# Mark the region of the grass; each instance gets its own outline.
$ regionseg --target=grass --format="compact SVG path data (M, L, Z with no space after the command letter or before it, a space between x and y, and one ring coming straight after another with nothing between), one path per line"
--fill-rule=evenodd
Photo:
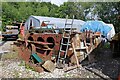
M25 64L25 68L29 70L35 71L35 69L31 66L27 64Z
M25 66L25 61L21 60L20 64L17 66Z
M110 48L110 43L108 42L104 44L103 48L108 49Z
M26 69L30 70L35 71L35 69L29 65L24 62L26 61L21 61L19 65L17 66L25 66Z
M2 56L2 60L11 59L17 59L18 58L18 54L16 53L6 53L8 54L3 54Z

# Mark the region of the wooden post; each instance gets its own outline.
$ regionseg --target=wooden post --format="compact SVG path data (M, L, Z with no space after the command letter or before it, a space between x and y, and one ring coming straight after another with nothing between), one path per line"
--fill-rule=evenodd
M70 70L74 69L78 67L77 65L73 66L63 68L64 71L66 72Z
M74 51L74 53L77 64L78 68L80 66L77 56L75 48L73 42L72 44Z

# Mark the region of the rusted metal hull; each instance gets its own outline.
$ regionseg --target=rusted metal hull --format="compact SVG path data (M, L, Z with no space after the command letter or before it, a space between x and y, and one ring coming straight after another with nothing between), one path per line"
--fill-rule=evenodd
M26 48L25 44L26 46L26 42L24 41L18 41L20 45L18 46L19 48L19 56L25 60L25 61L29 61L30 56L33 52L37 53L39 57L43 59L44 61L52 59L51 58L51 56L55 55L55 53L56 55L59 49L60 43L62 36L62 34L51 34L53 33L49 34L44 34L40 33L36 34L30 35L32 34L27 34L25 38L28 40L33 41L43 42L52 43L52 45L47 45L48 48L51 48L47 50L46 48L46 50L41 48L41 46L44 46L36 43L32 44L35 45L31 47L27 46ZM30 45L33 43L28 43Z
M58 60L57 59L58 52L60 47L60 43L62 38L62 34L48 33L28 33L25 37L25 39L23 40L18 40L19 46L18 44L19 51L19 55L22 59L28 63L29 63L31 59L30 58L32 53L36 53L43 61L52 60L52 57L55 56L55 60L54 61ZM68 65L69 63L73 64L77 64L76 63L75 57L73 53L73 49L72 45L70 45L68 49L67 58L69 58L68 61ZM90 45L89 45L88 49L89 53L86 52L86 48L85 51L85 55L83 55L83 59L81 55L80 54L80 58L78 58L80 62L81 61L84 60L96 47L97 49L97 47L100 43L102 41L98 41L98 44ZM75 38L72 42L72 39L75 35L76 34L72 34L70 40L71 44L73 42L76 42L76 40ZM40 66L36 68L36 70L40 68L40 73L42 70ZM93 38L90 39L94 41L89 41L91 42L95 41L94 40ZM34 67L36 66L31 65ZM79 57L79 55L76 56ZM84 35L83 37L85 37ZM34 64L33 62L32 64Z

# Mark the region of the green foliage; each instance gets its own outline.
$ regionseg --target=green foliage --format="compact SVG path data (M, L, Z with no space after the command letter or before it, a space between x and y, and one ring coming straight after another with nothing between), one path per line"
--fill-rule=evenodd
M96 9L98 14L102 20L103 21L107 23L112 23L115 27L116 32L119 32L120 30L120 2L107 2L105 3L96 3Z
M120 31L120 2L106 2L102 3L101 1L101 3L95 2L66 2L62 5L59 7L55 5L50 3L51 2L40 2L42 3L38 2L2 2L2 19L3 25L2 23L2 28L4 28L4 26L9 24L10 26L14 20L15 21L21 22L22 20L26 21L28 17L32 15L41 16L56 17L61 18L65 18L67 14L70 17L68 18L72 18L73 15L75 15L75 19L80 19L86 21L90 19L86 17L90 12L91 14L91 16L98 15L103 21L107 23L111 23L114 24L115 28L117 32Z
M21 61L19 65L17 66L25 66L25 61Z
M103 48L108 49L110 48L110 43L108 42L104 44Z
M15 21L22 22L23 19L25 21L28 17L32 15L43 16L55 16L54 12L55 13L57 9L55 9L59 7L53 4L49 3L42 2L44 3L32 2L2 2L2 22L3 22L2 26L4 27L4 26L9 24L10 26L14 20Z
M26 69L34 71L36 70L28 64L25 63L25 61L21 61L19 65L17 66L25 66Z
M27 64L25 64L25 68L30 70L35 71L34 67L31 66Z

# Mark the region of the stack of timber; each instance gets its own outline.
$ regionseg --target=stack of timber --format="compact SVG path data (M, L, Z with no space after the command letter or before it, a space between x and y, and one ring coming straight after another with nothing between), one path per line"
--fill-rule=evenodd
M68 71L72 69L74 69L81 66L80 63L82 61L86 58L88 57L89 62L94 62L94 57L95 55L91 53L94 49L98 47L98 46L101 42L100 36L101 37L99 33L99 35L97 34L89 34L91 35L87 38L90 40L89 43L85 40L87 39L86 33L77 33L79 34L74 34L76 35L72 38L71 45L72 43L73 56L71 56L71 66L70 67L66 67L65 66L64 71Z

